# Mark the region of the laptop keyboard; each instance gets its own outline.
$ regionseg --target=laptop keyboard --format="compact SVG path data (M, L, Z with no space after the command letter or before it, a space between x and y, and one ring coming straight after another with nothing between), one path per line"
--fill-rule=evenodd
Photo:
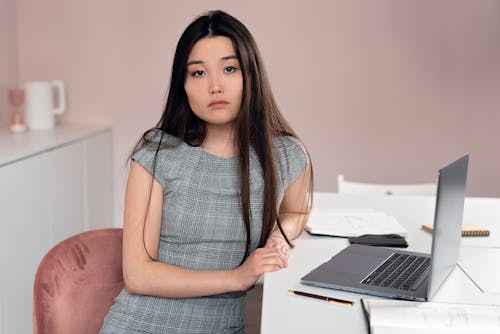
M362 284L366 284L404 290L416 290L426 277L429 270L430 259L428 257L404 254L400 254L394 253L385 261L371 273L361 281Z

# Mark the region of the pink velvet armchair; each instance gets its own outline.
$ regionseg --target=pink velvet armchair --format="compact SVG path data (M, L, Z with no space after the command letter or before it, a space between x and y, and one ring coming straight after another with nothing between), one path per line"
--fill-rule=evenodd
M33 319L33 332L37 334L98 333L104 318L118 293L123 288L122 267L122 228L110 228L87 231L71 237L61 242L52 248L40 262L34 282Z

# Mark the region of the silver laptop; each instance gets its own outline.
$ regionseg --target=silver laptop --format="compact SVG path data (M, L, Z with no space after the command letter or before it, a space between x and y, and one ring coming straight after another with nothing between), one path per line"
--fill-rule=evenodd
M426 301L430 299L446 279L457 263L459 253L468 162L468 154L458 160L439 170L431 254L426 254L381 247L352 244L315 269L301 279L302 283L310 285L399 299Z

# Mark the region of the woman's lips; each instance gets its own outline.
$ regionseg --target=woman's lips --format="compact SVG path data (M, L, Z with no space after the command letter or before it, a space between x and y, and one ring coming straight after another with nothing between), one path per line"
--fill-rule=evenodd
M218 109L222 108L228 104L228 103L229 102L220 100L218 101L214 101L209 104L209 108L210 107L213 109Z

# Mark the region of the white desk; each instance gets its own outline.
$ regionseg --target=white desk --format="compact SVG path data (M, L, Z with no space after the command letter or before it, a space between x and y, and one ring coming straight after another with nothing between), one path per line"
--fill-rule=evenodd
M349 244L346 238L311 236L305 232L295 242L296 247L290 253L288 268L277 272L265 274L264 285L261 330L261 334L283 333L368 333L359 298L369 297L366 295L339 291L300 284L300 279L311 270L329 259ZM408 236L409 250L430 253L431 243L431 234L420 229L420 225L433 222L435 197L393 196L358 196L325 193L315 196L314 208L373 208L394 216L409 232ZM500 225L500 199L482 198L466 198L464 212L464 223L473 223L493 231L489 237L474 237L462 238L462 247L500 247L499 229L495 226ZM457 267L451 274L432 300L438 301L500 304L500 294L483 294L461 269ZM288 288L355 301L354 307L332 304L319 300L288 294Z

